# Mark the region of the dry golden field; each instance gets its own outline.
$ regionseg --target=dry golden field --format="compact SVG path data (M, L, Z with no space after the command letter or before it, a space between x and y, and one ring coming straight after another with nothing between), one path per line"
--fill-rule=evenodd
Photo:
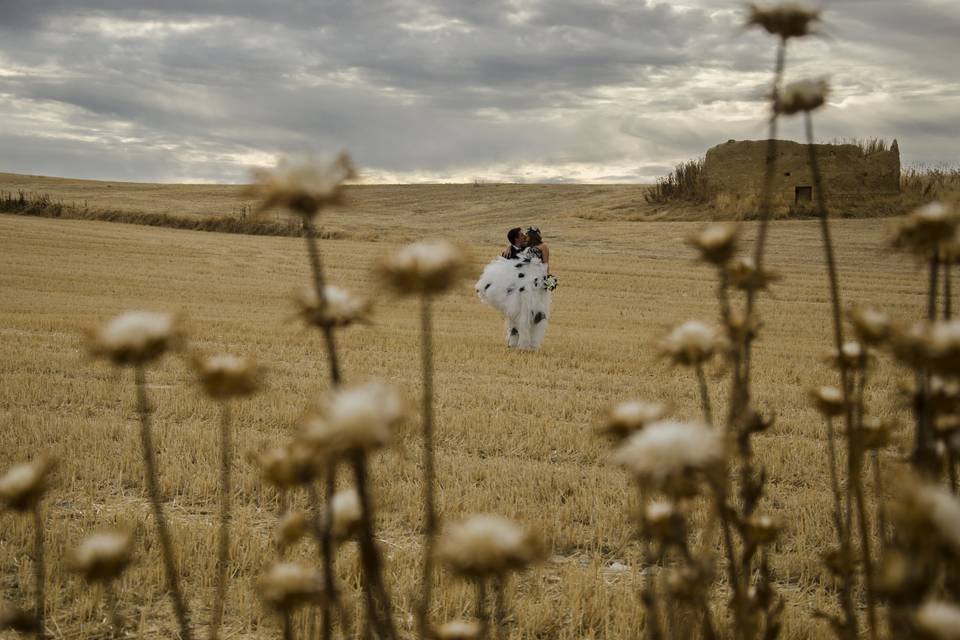
M425 235L458 238L469 246L473 274L498 250L504 231L515 224L539 224L552 250L552 270L561 278L545 348L537 353L508 352L502 343L500 318L476 300L469 280L436 307L437 414L440 512L446 522L477 511L498 513L541 528L550 548L550 559L511 582L512 638L637 638L643 615L635 587L644 569L633 537L627 476L606 462L607 446L590 432L602 407L632 397L670 402L679 418L700 415L693 379L657 360L653 343L673 324L691 318L716 318L712 275L683 242L699 223L632 221L612 215L614 204L644 206L640 187L443 187L368 187L357 208L326 213L322 225L344 231L344 238L320 243L331 281L376 297L375 323L341 333L347 381L379 376L397 382L414 398L419 386L418 327L415 305L382 294L370 270L375 261L402 241ZM270 540L279 501L243 455L284 439L304 406L327 386L321 339L295 322L289 292L309 282L303 240L208 233L107 223L0 216L0 470L47 450L59 458L55 485L48 498L49 626L58 638L86 638L109 632L100 601L62 562L68 548L93 529L116 524L136 526L138 563L121 581L121 611L136 637L173 637L175 632L144 487L131 375L87 360L81 331L123 310L145 308L181 312L193 346L206 351L228 350L255 356L268 370L267 389L237 407L234 539L224 638L276 637L278 623L262 610L252 590L253 578L274 554ZM827 626L811 617L814 608L834 608L836 600L821 573L818 553L833 541L823 425L807 400L807 389L835 378L820 360L831 338L820 238L815 221L781 221L772 225L768 263L785 277L759 304L764 328L756 348L755 398L779 415L775 428L757 437L758 457L772 477L765 511L783 517L788 527L772 554L777 583L787 600L783 638L827 637ZM201 630L209 618L216 549L217 408L198 392L186 363L169 356L149 374L161 478L195 626ZM372 465L379 534L403 629L411 630L420 548L419 453L415 419ZM886 249L887 223L877 220L844 220L834 226L845 303L870 302L903 319L923 314L923 274L911 261ZM0 515L0 593L8 599L30 591L30 519ZM869 390L870 406L906 422L897 368L882 360ZM445 574L437 590L436 621L466 614L472 602L466 586ZM233 192L173 202L144 186L141 205L205 213ZM356 607L359 569L349 548L338 566ZM430 190L459 205L440 212L435 203L418 203ZM589 216L593 190L606 190L603 215ZM712 392L719 403L728 390L713 378ZM317 550L305 541L296 553L314 559ZM722 586L713 597L718 613L724 609ZM189 187L201 193L230 187Z

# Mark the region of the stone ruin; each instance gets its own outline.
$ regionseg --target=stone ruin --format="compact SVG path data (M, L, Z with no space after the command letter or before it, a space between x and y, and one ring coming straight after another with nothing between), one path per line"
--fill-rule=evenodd
M816 148L825 193L829 202L838 204L862 201L865 197L897 195L900 191L900 156L898 143L895 139L889 150L866 153L860 146L853 144L818 144ZM708 190L718 204L741 201L754 202L759 200L764 180L767 149L767 141L739 141L731 140L707 150L704 165L704 176ZM788 210L812 206L816 196L806 145L790 141L778 141L772 204L776 210Z

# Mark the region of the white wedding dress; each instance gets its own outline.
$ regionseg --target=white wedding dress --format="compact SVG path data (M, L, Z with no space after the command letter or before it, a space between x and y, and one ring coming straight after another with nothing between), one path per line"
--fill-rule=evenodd
M517 259L497 258L487 265L475 287L478 297L487 304L502 313L506 320L506 340L508 346L526 350L537 350L544 342L550 311L552 294L542 285L547 273L547 266L542 261L539 249L531 247L524 250Z

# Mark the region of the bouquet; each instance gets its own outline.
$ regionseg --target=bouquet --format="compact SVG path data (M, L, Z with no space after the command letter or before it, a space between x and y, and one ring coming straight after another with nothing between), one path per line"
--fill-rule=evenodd
M556 289L558 285L558 280L556 276L548 274L542 281L542 287L548 291L552 291Z

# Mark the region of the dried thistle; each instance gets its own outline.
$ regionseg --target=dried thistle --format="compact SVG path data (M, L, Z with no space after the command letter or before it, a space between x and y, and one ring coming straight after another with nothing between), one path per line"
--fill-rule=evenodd
M481 637L482 626L478 621L454 620L445 623L436 630L436 640L476 640Z
M361 524L362 514L360 501L356 490L351 488L339 491L334 494L332 501L332 515L331 532L336 540L343 541L352 537L358 530Z
M0 479L0 507L19 512L24 512L32 510L42 498L48 487L49 475L54 466L54 459L48 456L42 456L32 461L16 465L10 468Z
M427 240L406 245L387 259L380 265L379 272L389 286L402 295L442 293L450 288L462 277L465 265L462 250L450 242L442 240Z
M34 615L7 601L0 601L0 631L10 630L16 632L24 634L36 632L36 621Z
M843 343L842 347L839 353L835 352L829 353L824 359L827 364L834 368L838 369L845 368L851 371L857 371L866 366L868 357L866 351L861 343L854 341L848 341Z
M474 515L459 523L451 525L439 541L438 554L457 574L472 578L484 578L524 569L541 556L541 546L538 536L531 531L525 530L510 520L494 515Z
M942 202L935 201L920 207L909 213L901 223L891 242L892 247L923 255L950 244L954 241L960 217L952 205Z
M722 344L722 340L717 329L697 320L688 320L675 328L659 343L661 356L669 358L673 364L689 366L701 365L710 359Z
M219 354L214 356L198 357L193 358L193 364L201 386L210 397L216 400L224 400L251 395L260 388L261 371L253 359L229 354Z
M865 418L858 432L859 443L865 449L879 449L889 445L892 429L890 423L877 418Z
M829 87L825 78L815 80L804 80L792 83L776 93L773 97L774 109L779 115L793 115L798 113L814 111L825 104L829 91Z
M895 325L891 328L890 337L890 346L895 357L908 366L916 368L922 367L927 364L929 352L930 325L924 321L918 321L907 326Z
M341 456L360 451L371 451L382 447L389 441L394 427L404 419L407 413L405 404L396 389L380 381L372 381L363 385L338 389L332 393L326 402L318 408L311 411L301 420L299 438L321 455Z
M915 616L915 625L917 629L927 634L933 640L960 640L960 607L953 603L929 601L925 603L920 607Z
M613 461L629 470L639 478L661 484L691 471L708 469L720 461L723 454L722 436L715 430L702 424L667 421L661 421L650 424L624 441L613 454Z
M770 284L780 279L780 275L768 269L757 269L755 260L749 256L740 256L728 262L725 268L727 276L734 287L746 291L758 291L767 289Z
M87 536L74 551L72 555L72 567L89 582L104 582L116 579L126 570L132 559L133 547L131 534L123 531L108 531Z
M356 178L356 171L348 155L342 151L330 163L319 162L315 159L280 160L276 168L255 170L253 174L255 182L248 190L250 194L261 199L260 212L275 207L284 207L310 221L321 209L329 206L342 204L344 197L344 182Z
M88 333L90 354L96 357L102 357L108 359L116 365L143 365L161 356L168 350L176 346L181 336L174 316L166 313L143 311L129 311L113 318L101 327Z
M264 480L281 489L287 489L311 482L316 476L316 460L313 450L298 442L294 442L286 445L272 448L252 456L254 461L260 468L261 474Z
M281 517L274 534L274 539L278 546L285 547L295 544L306 534L308 523L306 515L302 512L298 511L288 511Z
M753 4L749 6L750 14L746 22L746 26L760 26L772 35L778 36L784 40L791 38L807 36L812 33L811 26L820 20L821 11L816 9L809 9L797 3L787 3L778 5L762 4Z
M889 336L891 325L888 315L872 307L863 307L850 310L849 317L858 340L864 344L872 346L884 343Z
M701 259L715 265L723 265L733 257L737 247L737 240L739 233L739 229L736 225L725 223L715 223L707 226L689 238L688 242L700 252Z
M743 523L743 531L745 539L755 545L766 545L774 542L781 532L783 525L776 519L768 515L753 515L747 521Z
M661 419L666 414L666 405L659 403L650 403L637 400L632 400L619 403L609 408L603 420L596 428L598 433L610 436L618 440L622 439L641 429L648 424Z
M274 564L258 578L257 583L259 595L266 604L277 612L288 613L306 604L322 602L324 596L323 579L320 573L314 569L294 562L281 562Z
M828 418L845 414L847 404L843 392L838 388L826 385L810 391L810 395L816 407L821 414Z
M684 522L683 517L673 502L669 500L652 500L645 506L642 517L643 532L647 536L665 543L676 543L683 542L684 530Z
M296 294L295 301L300 315L306 324L319 327L338 327L342 328L357 323L364 323L369 321L372 304L369 300L355 296L343 288L333 285L327 285L323 288L324 294L324 302L322 306L315 287L306 287Z

